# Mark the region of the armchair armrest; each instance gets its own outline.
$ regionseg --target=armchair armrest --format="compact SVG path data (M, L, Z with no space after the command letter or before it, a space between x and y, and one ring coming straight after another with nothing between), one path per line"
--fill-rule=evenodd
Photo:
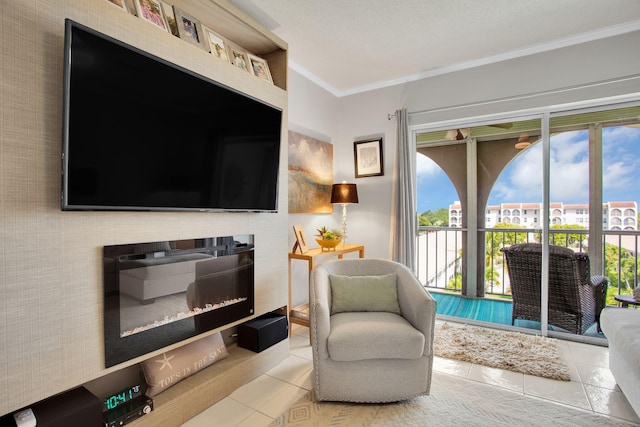
M597 276L593 276L590 278L590 282L593 287L603 286L603 284L606 288L608 284L608 280L605 276L595 275Z
M601 311L605 308L606 304L606 297L608 285L608 279L603 276L597 275L590 278L590 284L592 288L595 308L595 320L597 324L597 331L601 333L600 320L600 315Z
M424 334L425 338L425 344L424 355L431 354L435 325L436 303L434 299L409 270L404 268L400 268L396 270L397 276L398 299L403 317Z
M314 329L310 331L314 349L317 349L319 359L325 359L329 358L327 342L330 330L331 287L330 289L329 273L321 265L313 270L310 278L309 287L310 298L309 301L309 307L310 325Z

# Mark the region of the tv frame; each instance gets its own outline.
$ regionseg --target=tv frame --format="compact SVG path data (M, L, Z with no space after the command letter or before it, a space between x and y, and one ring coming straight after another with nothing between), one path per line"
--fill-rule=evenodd
M279 204L280 170L280 159L283 146L282 130L283 126L283 109L214 80L131 45L72 20L67 18L65 22L63 86L63 104L61 189L61 211L109 211L182 212L260 212L277 213ZM120 206L84 204L74 204L69 201L69 173L70 169L69 160L70 117L71 109L70 103L71 93L71 59L72 31L77 28L164 65L168 66L188 75L231 92L268 107L280 113L280 117L278 142L274 168L275 172L275 187L273 191L273 208L196 207L178 206Z

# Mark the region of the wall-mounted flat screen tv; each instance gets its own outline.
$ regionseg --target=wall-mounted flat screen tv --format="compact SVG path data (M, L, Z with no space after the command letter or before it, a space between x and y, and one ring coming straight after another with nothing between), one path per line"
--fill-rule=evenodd
M277 212L277 200L282 114L281 110L186 69L67 19L65 30L64 94L62 169L62 210L227 211Z

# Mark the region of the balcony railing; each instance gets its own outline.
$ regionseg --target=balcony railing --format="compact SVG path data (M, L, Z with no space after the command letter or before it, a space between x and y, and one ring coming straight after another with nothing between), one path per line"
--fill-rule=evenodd
M589 253L588 243L588 229L549 229L549 239L552 244L568 247L574 250L588 253L591 259L602 260L603 272L591 271L592 275L600 274L606 276L610 282L610 294L629 294L638 284L638 251L640 244L640 231L603 231L603 249L601 254ZM419 227L417 242L417 271L419 280L428 288L460 292L462 271L462 242L467 229L447 227ZM541 229L511 228L489 228L483 230L486 244L485 249L486 256L485 273L485 293L501 297L510 297L509 279L503 254L498 249L516 243L541 242Z

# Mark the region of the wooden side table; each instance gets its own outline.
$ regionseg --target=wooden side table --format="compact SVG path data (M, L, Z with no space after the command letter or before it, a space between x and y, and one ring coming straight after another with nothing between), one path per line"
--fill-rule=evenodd
M633 295L615 295L614 297L620 307L624 308L628 308L629 305L633 305L636 306L640 305L640 301L636 300Z
M359 258L364 258L364 245L352 244L340 244L333 250L322 250L322 248L317 248L311 249L304 254L296 252L289 252L288 257L288 284L289 296L288 294L289 320L290 324L297 324L308 327L310 326L309 315L309 306L308 302L292 308L292 259L308 261L308 271L310 275L314 267L327 259L327 258L336 256L341 260L346 253L359 252ZM291 335L291 326L288 331Z

